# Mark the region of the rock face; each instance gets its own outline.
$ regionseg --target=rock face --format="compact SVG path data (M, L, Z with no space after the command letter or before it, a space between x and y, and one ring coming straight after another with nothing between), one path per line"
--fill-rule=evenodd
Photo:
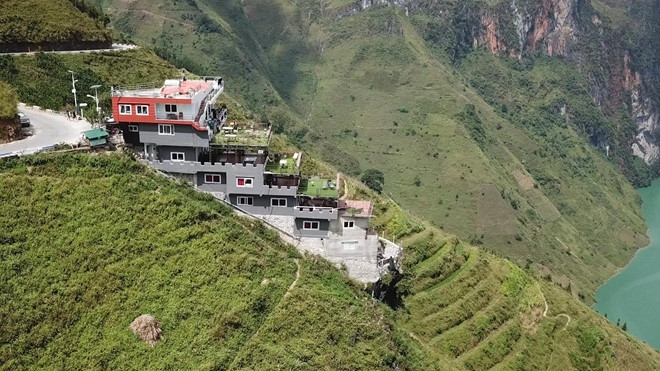
M7 143L13 141L18 140L23 138L23 133L21 129L21 126L12 119L0 119L0 143Z
M660 159L660 147L655 135L660 126L657 105L646 89L649 71L635 71L635 60L623 45L622 35L612 30L591 7L591 3L580 0L519 0L503 1L494 5L472 2L443 2L435 0L359 0L338 11L336 17L341 18L380 7L397 6L405 10L406 15L416 12L422 12L451 25L458 14L471 23L467 31L473 47L482 47L495 54L521 58L524 52L541 52L550 56L559 56L579 67L583 67L589 64L597 64L605 77L589 78L595 84L591 88L592 99L606 112L614 112L619 106L626 104L637 124L637 135L633 138L626 138L635 154L650 163ZM601 49L594 52L600 57L593 57L594 50L584 52L585 38ZM628 102L625 97L631 97Z

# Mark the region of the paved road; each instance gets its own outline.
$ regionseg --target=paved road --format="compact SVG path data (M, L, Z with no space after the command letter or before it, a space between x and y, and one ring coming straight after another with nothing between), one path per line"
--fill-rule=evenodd
M136 45L126 44L113 44L111 49L103 49L81 50L59 51L43 51L44 53L63 54L77 54L86 53L101 52L122 51L136 49L137 47ZM0 55L9 55L13 56L24 55L32 55L38 52L18 52L16 53L0 53Z
M19 110L23 112L30 118L33 131L33 135L25 139L4 144L0 144L0 154L15 152L22 154L30 154L35 152L44 147L56 144L63 142L72 144L77 143L81 136L81 132L87 130L91 129L91 125L85 120L68 121L65 115L57 114L25 107L19 107Z

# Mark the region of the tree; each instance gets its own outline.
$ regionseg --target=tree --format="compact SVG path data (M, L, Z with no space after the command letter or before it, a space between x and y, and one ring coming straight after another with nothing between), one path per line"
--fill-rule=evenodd
M623 326L621 327L623 331L626 331L626 333L628 328L627 326L627 322L624 322Z
M384 177L383 173L379 170L373 169L368 169L362 174L361 180L366 186L380 194L382 190L384 183Z

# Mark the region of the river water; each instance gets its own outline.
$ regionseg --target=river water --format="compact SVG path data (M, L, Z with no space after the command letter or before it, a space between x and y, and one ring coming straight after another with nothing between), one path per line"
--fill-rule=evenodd
M651 240L650 246L637 252L634 258L629 265L599 288L596 294L597 303L594 307L600 314L607 314L609 320L615 323L620 319L620 325L627 323L628 332L656 349L660 349L660 178L649 187L638 190L643 200L642 210L649 228L648 235Z

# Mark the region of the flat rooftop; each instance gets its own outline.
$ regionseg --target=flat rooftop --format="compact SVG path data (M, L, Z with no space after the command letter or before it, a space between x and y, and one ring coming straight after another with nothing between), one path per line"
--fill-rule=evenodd
M268 147L270 140L271 132L270 128L267 124L259 123L248 123L244 124L229 122L225 122L218 130L211 143L212 145L221 146L250 147Z
M302 180L298 189L298 194L300 194L311 197L332 198L339 198L339 193L337 187L338 187L337 183L335 179L306 179Z
M211 90L214 85L214 80L173 80L165 80L164 84L160 87L145 85L139 85L123 87L114 87L112 90L112 96L121 97L159 98L176 99L190 99L196 95Z
M353 200L338 200L338 207L342 215L349 215L355 217L371 217L373 205L371 201Z

